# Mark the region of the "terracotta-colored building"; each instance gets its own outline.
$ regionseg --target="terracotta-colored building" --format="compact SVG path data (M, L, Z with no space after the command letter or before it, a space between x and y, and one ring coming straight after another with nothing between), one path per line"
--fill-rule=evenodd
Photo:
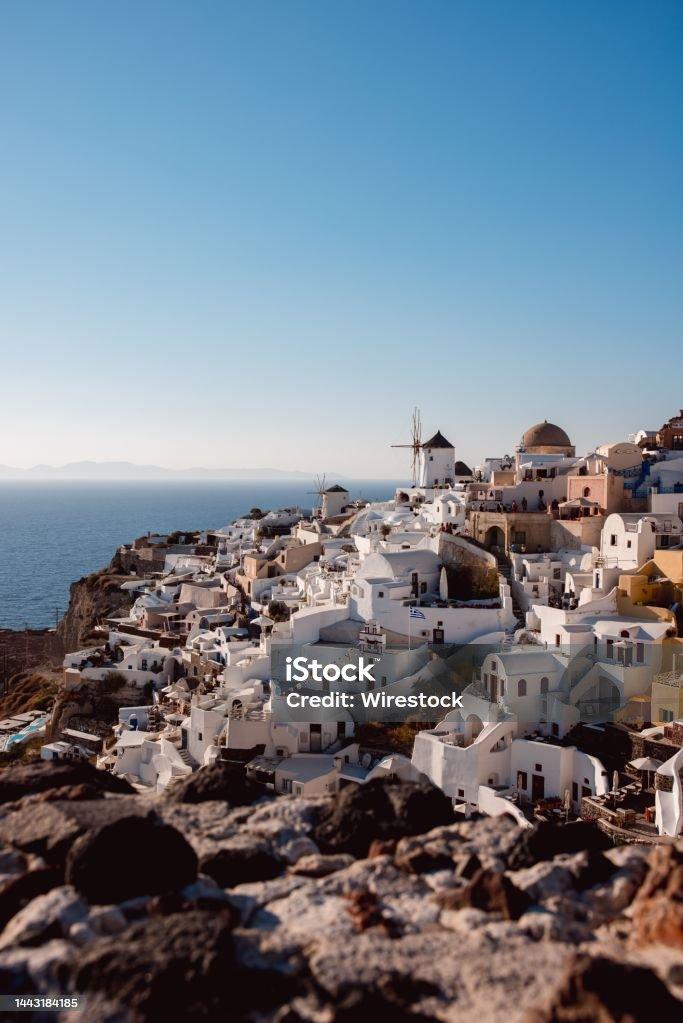
M657 443L660 448L670 450L679 450L683 451L683 409L681 409L678 415L673 417L661 427L657 434Z

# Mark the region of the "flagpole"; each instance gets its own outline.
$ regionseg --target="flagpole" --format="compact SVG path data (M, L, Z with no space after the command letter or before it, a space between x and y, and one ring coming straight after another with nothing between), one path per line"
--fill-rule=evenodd
M411 649L411 621L412 617L411 613L411 609L409 606L409 626L408 630L409 648L409 652Z

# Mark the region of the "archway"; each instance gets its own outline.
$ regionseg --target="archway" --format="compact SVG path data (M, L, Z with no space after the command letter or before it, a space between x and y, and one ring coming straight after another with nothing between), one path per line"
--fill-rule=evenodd
M593 684L584 691L576 702L580 717L580 721L597 723L612 720L615 713L621 705L621 694L619 688L615 682L601 675Z
M505 536L502 529L498 526L492 526L486 531L485 538L485 546L490 550L497 550L504 551L505 547Z
M483 722L479 716L471 713L465 720L464 736L466 746L475 740L484 728Z

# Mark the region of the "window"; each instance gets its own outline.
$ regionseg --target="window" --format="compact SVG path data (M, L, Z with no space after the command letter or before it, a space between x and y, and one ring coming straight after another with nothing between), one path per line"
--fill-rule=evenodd
M517 788L526 790L528 781L527 772L521 771L517 771Z
M535 772L540 773L542 770L542 765L539 763L535 763L534 768Z
M614 639L608 639L606 643L606 657L609 659L613 659L614 655Z
M574 782L572 784L572 800L577 803L579 794L578 783Z
M540 681L540 690L541 694L548 694L549 681L547 677L542 677Z
M610 546L616 546L617 544L617 536L613 533L610 537Z
M460 798L464 798L465 794L465 793L464 789L460 788L458 788L458 797Z
M200 743L203 739L203 734L202 732L198 732L197 734L197 738Z
M526 535L525 531L514 531L514 543L520 545L526 545Z
M147 667L148 663L146 659L142 659L141 664L141 670L143 671L147 671Z
M660 715L662 721L667 722L672 722L674 719L674 714L673 710L662 709Z
M378 596L379 598L383 598L384 596L384 591L378 591Z
M629 550L632 546L632 542L630 539L628 540L626 545Z
M561 643L561 638L560 634L556 634L555 637L555 647L560 647Z
M584 498L588 498L590 497L591 493L590 487L585 487L583 491L583 496Z
M526 696L527 692L527 684L525 679L520 679L518 682L518 697L522 697Z
M559 568L554 568L553 571L553 579L556 580L560 580L561 578L561 569Z
M282 789L283 793L291 793L292 789L292 780L289 778L282 778Z
M636 659L637 663L644 663L644 645L641 641L636 644Z
M557 722L553 722L551 726L552 735L555 737L559 737L559 726Z

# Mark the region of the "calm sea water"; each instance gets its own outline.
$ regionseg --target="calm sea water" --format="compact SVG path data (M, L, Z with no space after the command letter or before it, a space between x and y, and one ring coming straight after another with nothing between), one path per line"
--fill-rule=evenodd
M296 504L310 508L312 483L305 481L283 482L262 481L226 482L209 481L157 482L0 482L0 627L21 629L54 626L56 613L63 614L68 605L69 583L107 564L119 545L149 531L165 532L173 530L219 528L255 506L265 509ZM383 500L393 495L396 482L363 480L345 482L353 499Z

